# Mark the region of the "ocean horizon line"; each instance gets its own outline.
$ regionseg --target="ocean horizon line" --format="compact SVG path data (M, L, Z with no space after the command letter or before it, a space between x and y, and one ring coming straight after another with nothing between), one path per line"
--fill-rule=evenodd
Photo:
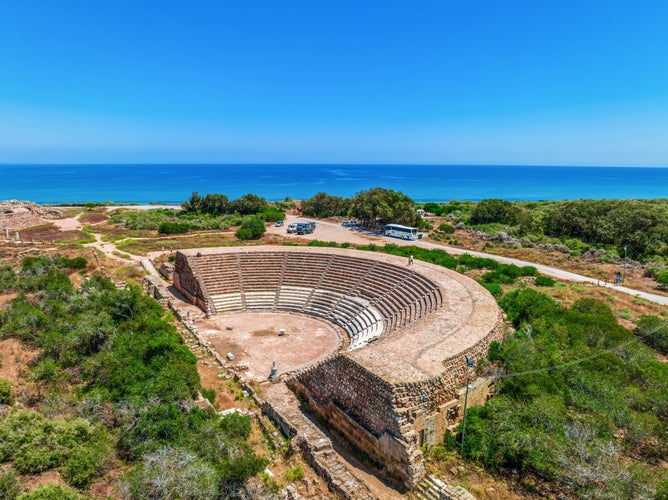
M348 198L358 192L377 187L400 191L417 201L479 200L489 198L498 198L516 201L531 201L573 199L646 199L665 198L668 184L668 168L648 167L604 167L545 166L541 167L492 165L358 164L210 164L206 163L134 164L65 164L54 165L34 163L29 165L0 164L0 199L22 199L51 204L96 202L177 204L185 200L195 191L201 194L222 193L232 199L251 192L272 201L288 198L304 200L320 192Z
M507 167L528 168L642 168L661 169L668 168L668 165L613 165L591 164L545 164L523 163L450 163L428 162L214 162L201 162L182 161L176 162L151 162L140 161L136 162L0 162L0 166L38 166L42 167L55 166L171 166L185 165L206 166L276 166L280 167L291 166L348 166L353 167L358 166L362 167L383 166L397 166L468 167L498 167L503 168Z

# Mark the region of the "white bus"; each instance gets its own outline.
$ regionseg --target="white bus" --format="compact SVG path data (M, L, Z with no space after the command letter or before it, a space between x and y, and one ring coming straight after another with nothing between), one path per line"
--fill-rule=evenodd
M395 224L388 224L384 226L384 235L398 238L406 240L415 240L419 238L417 228L411 227Z

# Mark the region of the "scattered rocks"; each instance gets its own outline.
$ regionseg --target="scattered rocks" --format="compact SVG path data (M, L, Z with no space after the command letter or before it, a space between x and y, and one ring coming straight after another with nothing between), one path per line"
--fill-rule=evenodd
M41 225L47 221L61 218L62 215L60 211L55 209L41 206L35 203L26 201L9 200L7 201L0 201L0 229L6 228L11 231ZM3 233L2 237L6 236Z
M174 265L168 262L164 262L166 263L162 263L159 269L160 274L168 280L172 280L173 279L174 269Z

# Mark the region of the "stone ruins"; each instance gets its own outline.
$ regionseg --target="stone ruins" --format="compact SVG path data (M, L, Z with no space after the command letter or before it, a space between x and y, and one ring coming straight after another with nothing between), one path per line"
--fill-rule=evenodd
M211 315L253 311L264 312L276 311L310 316L335 326L341 337L341 349L308 367L292 373L281 373L280 379L318 415L373 461L379 473L400 488L411 489L426 476L420 446L440 444L446 429L460 419L467 355L477 359L484 357L491 342L502 338L504 325L501 312L492 296L472 279L441 267L417 261L409 268L405 258L350 249L260 246L176 252L173 285L192 302ZM473 386L483 385L471 370L469 377Z
M41 206L35 203L24 201L11 200L7 201L0 201L0 229L5 237L5 230L12 231L29 227L39 226L50 220L59 219L61 216L61 212L55 209Z

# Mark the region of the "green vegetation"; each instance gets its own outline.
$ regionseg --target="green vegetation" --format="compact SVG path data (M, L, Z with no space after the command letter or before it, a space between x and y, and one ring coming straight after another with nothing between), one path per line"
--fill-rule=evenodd
M109 280L96 276L89 279L77 290L57 267L69 261L55 258L25 258L20 269L4 266L0 267L0 293L18 291L19 295L0 309L0 338L16 338L41 353L31 364L30 373L35 390L16 394L11 384L0 378L0 398L3 405L21 401L0 418L0 460L4 471L0 476L0 489L3 494L17 490L14 472L29 475L56 469L72 489L49 485L31 493L25 498L75 498L106 472L110 463L120 461L129 472L122 482L124 493L131 497L161 497L214 498L231 494L241 484L265 468L267 460L255 454L246 441L250 433L250 418L240 416L231 424L227 417L223 420L212 410L202 410L189 404L201 388L195 358L173 326L163 320L164 312L158 303L142 294L137 287L118 291ZM156 481L161 477L170 477L168 482Z
M621 256L625 245L632 256L646 260L656 256L665 260L668 256L668 199L646 200L577 200L538 202L512 202L496 199L486 199L476 203L449 202L445 204L424 203L425 210L441 215L452 214L455 220L471 224L475 228L489 234L504 232L515 238L528 238L531 243L546 243L561 244L569 251L578 255L594 246L603 247Z
M235 236L241 240L248 240L259 239L264 234L266 230L264 220L260 217L255 216L245 220L242 224L240 228L235 232Z
M536 286L551 287L555 285L555 280L549 277L545 276L539 276L535 278L534 283Z
M500 296L504 292L499 285L512 285L521 277L535 277L539 279L537 268L531 266L520 267L512 264L502 264L492 259L476 257L466 254L455 257L440 249L433 249L429 250L421 247L411 246L402 246L394 244L387 244L381 247L372 244L358 247L359 250L376 251L407 257L411 255L416 259L431 263L462 272L469 270L490 270L481 276L480 283L496 297ZM331 246L326 244L318 246Z
M668 326L665 321L657 316L651 315L642 315L639 319L637 326L634 332L644 342L649 346L655 349L663 355L668 355Z
M157 230L160 235L183 234L191 231L212 230L226 230L240 225L250 219L260 218L265 222L273 222L285 219L285 212L283 207L290 204L286 202L270 204L265 199L252 194L247 194L230 202L225 194L211 194L201 197L197 192L193 192L189 200L183 201L182 210L166 209L154 209L142 211L120 211L112 215L108 222L112 224L120 224L124 227L131 230Z
M515 470L555 482L577 495L607 498L652 496L658 483L656 465L667 458L668 442L668 366L656 360L655 354L645 346L632 342L633 334L619 325L609 307L592 299L581 299L569 308L564 308L548 297L530 289L510 291L500 302L517 331L503 343L493 343L488 354L489 362L498 363L509 376L500 383L497 395L482 407L469 409L464 456L493 470Z
M412 226L419 225L420 220L416 213L415 202L403 193L378 187L359 192L352 198L347 199L328 195L322 191L302 203L303 215L318 217L349 216L358 219L363 225L377 227L390 223L404 224Z
M348 216L351 206L351 199L343 198L336 196L331 196L324 192L320 192L312 197L302 202L302 215L323 218L338 216Z

